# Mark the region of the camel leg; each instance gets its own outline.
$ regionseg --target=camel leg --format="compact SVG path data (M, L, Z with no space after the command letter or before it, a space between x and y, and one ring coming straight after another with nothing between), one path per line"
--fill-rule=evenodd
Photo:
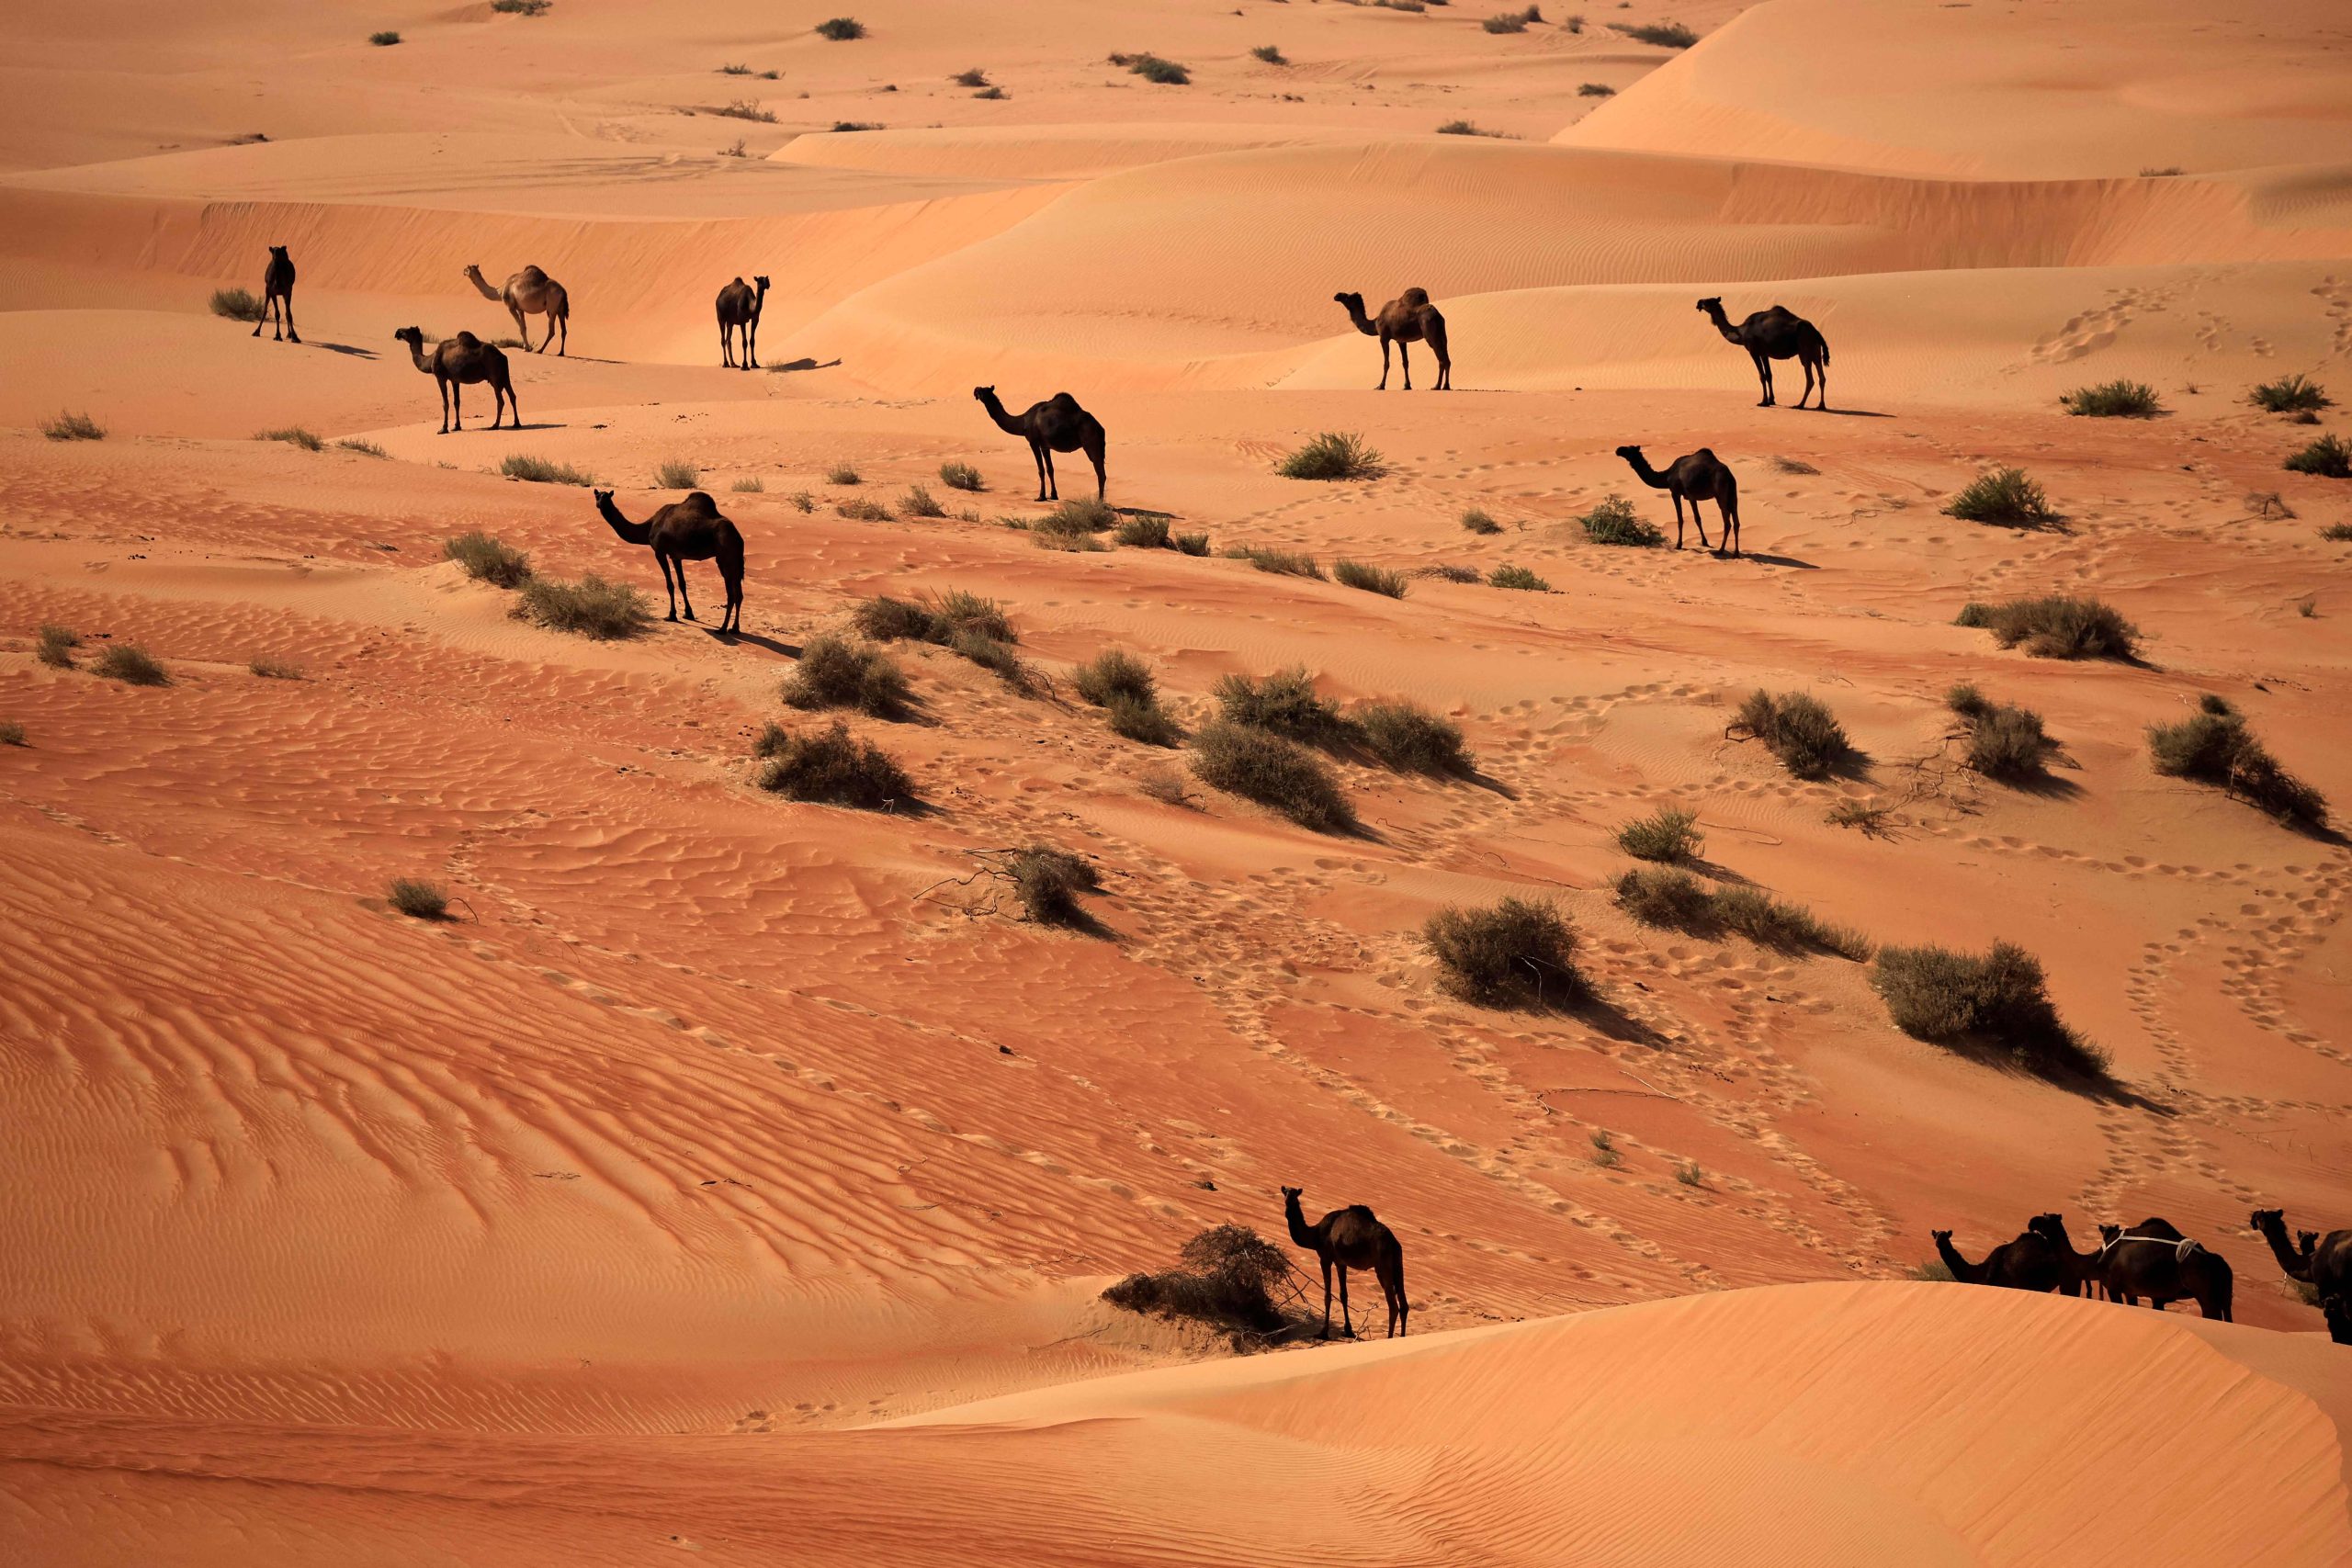
M1037 501L1041 502L1046 500L1046 473L1042 445L1033 439L1031 443L1033 460L1036 469L1038 488Z
M1045 472L1048 494L1046 498L1058 502L1057 477L1055 468L1053 452L1050 446L1040 443L1038 449Z
M1390 355L1390 339L1384 332L1379 338L1383 354L1383 370L1381 379L1376 389L1385 390L1389 373Z
M667 556L657 550L656 558L664 578L665 592L668 596L668 612L666 619L672 622L678 621L676 587L673 581L671 563Z
M263 317L257 319L255 326L251 335L256 338L260 335L264 326L269 323L271 306L273 302L273 297L268 296L266 290L265 311Z
M1325 1297L1321 1337L1328 1340L1329 1335L1329 1316L1331 1303L1331 1261L1327 1258L1321 1259L1324 1293Z
M1400 338L1397 343L1397 351L1402 370L1403 390L1411 390L1409 362L1409 343Z
M1669 499L1674 507L1677 523L1677 536L1675 547L1679 552L1683 547L1684 527L1682 505L1679 495L1669 491Z
M688 621L695 621L697 617L692 608L687 576L684 570L687 561L681 558L674 562L679 594L684 609L684 618Z
M1352 1338L1356 1337L1353 1329L1350 1311L1347 1280L1348 1269L1343 1263L1338 1269L1344 1337Z
M1702 548L1715 548L1720 554L1720 547L1711 546L1704 533L1703 516L1699 498L1695 494L1690 498L1690 508L1692 524L1699 536Z
M1722 538L1728 547L1730 554L1736 557L1740 554L1738 536L1739 525L1736 499L1718 496L1718 502Z
M735 363L732 349L732 327L729 324L721 321L719 329L722 352L722 367L733 367Z
M1817 363L1811 367L1816 380L1816 412L1826 412L1826 362L1823 361Z
M1773 406L1775 401L1771 371L1769 357L1761 353L1752 353L1752 359L1759 379L1761 393L1758 406Z
M757 368L756 356L756 333L758 321L756 316L744 327L743 368L749 370Z
M558 346L558 353L560 357L566 355L568 349L568 314L560 319L561 339ZM550 336L554 335L555 327L551 324Z
M287 333L287 341L298 344L301 343L291 316L291 298L290 291L281 298L281 308Z
M728 597L727 612L722 621L722 631L740 633L742 599L742 578L739 562L737 570L730 577L721 570Z
M1104 447L1100 442L1087 446L1086 452L1098 479L1098 501L1105 501L1107 492L1107 485L1104 462Z

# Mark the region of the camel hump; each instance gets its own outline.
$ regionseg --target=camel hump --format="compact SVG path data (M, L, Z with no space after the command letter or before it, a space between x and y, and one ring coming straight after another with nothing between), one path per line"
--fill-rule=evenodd
M542 284L547 281L547 275L537 265L526 265L521 270L520 276L528 283Z
M1377 1218L1374 1211L1368 1206L1358 1204L1349 1206L1344 1212L1349 1217L1371 1224L1377 1224Z
M462 330L455 335L457 343L466 349L475 349L481 346L481 341L473 333Z
M1408 308L1417 308L1428 305L1430 301L1428 292L1423 288L1416 287L1407 288L1399 298L1399 303Z

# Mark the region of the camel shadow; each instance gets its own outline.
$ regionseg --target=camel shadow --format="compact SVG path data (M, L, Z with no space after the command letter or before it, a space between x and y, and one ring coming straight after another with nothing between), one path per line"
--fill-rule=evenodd
M1582 1022L1613 1041L1661 1050L1667 1043L1663 1035L1595 990L1587 990L1567 1002L1555 1006L1552 1010Z
M1880 418L1892 418L1896 416L1887 412L1848 408L1833 410L1823 408L1804 410L1842 417Z
M1816 564L1793 558L1770 554L1749 552L1734 558L1750 561L1759 564L1802 570L1820 570Z
M342 355L373 360L380 357L376 351L355 345L315 340L310 345Z
M1473 786L1492 793L1506 800L1517 801L1520 797L1519 793L1506 783L1475 766L1451 775Z
M820 363L810 357L803 357L782 365L772 365L762 367L766 373L780 374L820 369L839 367L843 362L839 358Z
M724 632L698 622L689 623L704 632L711 639L729 644L745 643L796 660L801 657L802 650L800 647L761 635L741 631Z

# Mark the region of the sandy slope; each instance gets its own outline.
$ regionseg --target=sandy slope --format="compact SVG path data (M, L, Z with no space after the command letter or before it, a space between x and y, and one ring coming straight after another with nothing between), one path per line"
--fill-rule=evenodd
M748 1561L2289 1562L2345 1560L2346 1363L2244 1225L2256 1204L2345 1224L2352 857L2147 764L2143 728L2225 694L2294 772L2346 800L2346 483L2279 469L2314 434L2249 407L2250 384L2300 370L2352 397L2352 189L2338 19L2168 0L2128 28L2084 0L2000 7L1794 0L1677 13L1710 38L1685 55L1560 21L1490 36L1467 6L861 5L872 37L830 45L746 0L664 18L608 0L560 0L546 17L271 4L145 16L107 1L26 19L0 127L0 713L30 744L0 749L0 1556L40 1562L638 1562L665 1546ZM1668 804L1702 814L1709 866L1886 942L2022 943L2129 1092L2070 1094L1896 1033L1859 963L1640 927L1611 902L1619 822ZM1366 830L1322 837L1184 780L1184 756L1118 739L1069 687L1070 668L1113 645L1148 657L1186 727L1211 716L1218 678L1302 663L1340 701L1407 696L1461 723L1481 776L1438 782L1340 760ZM1250 1358L1093 1299L1211 1223L1279 1229L1281 1183L1375 1205L1404 1239L1422 1340ZM1024 694L941 649L899 649L919 701L906 723L853 720L914 774L924 809L882 816L787 804L752 789L748 750L801 649L871 595L965 588L1004 602L1040 682ZM518 452L579 466L642 515L661 463L691 463L748 540L747 635L588 643L529 626L441 557L451 534L494 531L551 574L658 579L573 490L499 478ZM1068 385L1111 431L1111 499L1215 537L1401 569L1532 567L1546 594L1417 575L1402 600L1171 552L1038 550L1028 458L969 398L991 381L1016 405ZM2052 1207L2075 1224L2164 1213L2232 1260L2237 1325L1900 1281L1946 1225L1973 1257ZM458 274L534 260L573 290L571 355L514 357L527 430L449 435L391 330L512 332ZM1565 1015L1498 1014L1445 997L1415 932L1435 908L1510 893L1559 900L1600 999ZM1613 491L1668 519L1610 452L1633 440L1658 459L1707 445L1740 474L1747 558L1593 547L1575 519ZM1747 362L1691 310L1697 294L1804 310L1832 340L1834 416L1756 408ZM1971 598L2091 592L2142 628L2139 664L2034 660L1950 623ZM1461 390L1386 398L1332 290L1441 299ZM1943 692L1960 679L2041 712L2063 750L2047 788L2011 790L1961 770ZM976 852L1044 840L1098 863L1097 936L1042 930L971 878ZM1820 694L1863 753L1844 776L1802 784L1724 728L1757 685ZM295 248L301 348L206 313L275 242ZM2049 530L1986 529L1939 510L1984 466L2027 466L2064 518ZM33 659L42 624L152 649L175 681L141 691ZM729 276L764 272L768 299L761 375L718 367L709 299ZM1272 460L1320 430L1360 430L1389 464L1370 485L1285 481ZM2057 393L2120 375L2159 388L2161 421L2070 420ZM398 875L445 881L462 918L428 927L380 901ZM837 508L921 484L949 515L856 522ZM1154 89L1102 61L1143 47L1190 64L1192 85ZM42 440L59 407L89 410L105 442ZM250 439L294 424L384 454ZM1832 806L1873 800L1877 832L1832 826ZM942 461L976 463L985 493L947 491ZM1457 117L1517 140L1435 136ZM744 96L775 122L702 112Z

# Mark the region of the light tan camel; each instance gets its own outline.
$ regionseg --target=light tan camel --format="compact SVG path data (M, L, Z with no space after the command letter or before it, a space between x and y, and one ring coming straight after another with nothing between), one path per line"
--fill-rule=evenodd
M1451 389L1449 352L1443 317L1430 302L1425 288L1412 288L1383 308L1376 318L1366 318L1362 295L1345 291L1335 294L1334 299L1348 310L1351 322L1361 333L1379 338L1383 352L1383 374L1377 389L1385 389L1388 375L1389 345L1394 341L1404 372L1404 389L1410 390L1408 343L1425 340L1437 358L1440 370L1432 389Z
M528 265L507 278L502 289L493 289L477 265L469 265L463 274L486 298L503 303L512 315L525 349L541 353L560 329L563 336L558 345L559 357L564 355L568 347L568 291L536 265ZM526 319L529 314L544 314L548 318L547 334L536 350L530 344Z

